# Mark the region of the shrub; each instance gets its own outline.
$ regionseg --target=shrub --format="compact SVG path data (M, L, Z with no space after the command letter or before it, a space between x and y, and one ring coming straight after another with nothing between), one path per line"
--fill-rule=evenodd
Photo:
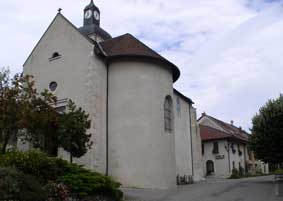
M283 169L276 169L278 170L274 171L274 174L280 175L278 174L282 175L283 173Z
M241 177L245 175L245 171L243 167L241 165L239 168L239 176Z
M11 166L15 166L19 170L26 174L31 174L42 181L43 182L47 183L48 181L52 181L56 180L57 177L63 175L65 170L69 168L66 167L68 166L68 162L58 158L53 158L49 157L48 158L46 154L36 151L33 151L29 152L10 152L3 155L0 155L0 166L4 167Z
M63 183L69 188L71 192L79 196L80 197L84 197L92 195L103 195L113 197L117 200L121 200L123 195L121 191L119 190L120 184L116 182L109 177L104 176L94 172L87 171L83 171L81 172L73 173L69 173L59 178L58 178L57 182L62 183Z
M109 196L119 201L122 197L122 193L119 189L121 184L108 177L92 171L85 169L78 165L70 163L64 160L59 158L49 157L45 154L37 151L32 151L30 152L11 152L0 156L0 167L9 167L13 166L26 175L31 175L38 179L38 183L45 185L47 185L51 192L56 198L60 196L60 191L64 194L67 188L70 194L77 194L80 198L96 195L104 195Z
M47 189L34 178L33 176L24 174L16 169L16 168L11 167L8 167L4 168L0 168L0 190L1 200L11 200L32 201L36 200L38 201L42 201L46 200L49 196Z
M230 179L236 179L240 178L239 171L235 168L233 168L232 172L232 176L231 174Z

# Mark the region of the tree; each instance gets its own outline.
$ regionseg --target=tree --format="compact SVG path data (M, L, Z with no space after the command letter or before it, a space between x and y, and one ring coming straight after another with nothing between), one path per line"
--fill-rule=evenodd
M57 97L47 90L40 93L38 93L34 86L34 81L32 80L33 76L16 74L12 79L9 76L9 69L3 69L0 73L0 144L2 147L2 153L5 153L8 145L12 140L16 141L18 139L29 142L33 145L33 147L41 149L50 156L57 156L58 147L62 147L71 153L71 156L80 157L85 154L92 144L90 141L90 136L87 132L91 124L87 114L81 108L77 108L74 102L70 101L67 107L67 111L61 114L56 111L56 107Z
M264 106L260 108L259 113L254 116L252 120L253 126L251 130L252 131L252 135L250 139L250 147L255 153L255 157L265 162L274 163L283 163L283 153L282 149L283 145L283 95L280 95L279 98L273 100L269 100Z
M8 69L2 69L0 72L0 141L2 146L1 153L5 153L8 145L11 141L15 141L17 134L23 128L22 121L22 116L21 110L23 107L22 95L23 83L29 78L27 77L24 78L17 74L11 79L9 75L10 73Z
M75 104L70 100L68 103L66 110L60 115L59 122L59 132L58 134L59 138L59 142L62 148L70 153L70 162L72 162L72 158L75 157L80 157L84 155L87 151L87 150L91 148L92 144L90 140L91 134L87 134L87 130L89 129L91 125L91 121L89 119L89 115L85 113L86 112L81 109L83 108L77 108Z
M39 94L38 93L27 102L24 113L24 118L23 118L25 122L24 131L22 134L22 139L25 141L31 142L34 148L38 148L44 151L50 156L57 156L57 152L59 144L58 139L58 127L59 115L56 110L57 109L53 107L56 103L57 99L58 98L46 90Z

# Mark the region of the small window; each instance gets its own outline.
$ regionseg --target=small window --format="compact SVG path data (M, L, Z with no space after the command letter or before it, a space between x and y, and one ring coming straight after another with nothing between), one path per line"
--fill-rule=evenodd
M173 117L172 104L172 100L171 95L170 97L169 95L165 97L164 106L164 122L165 132L167 132L172 133L173 129Z
M202 144L202 155L204 155L204 144Z
M49 61L50 61L61 58L61 56L58 52L54 52L51 57L50 59L49 57Z
M232 153L235 154L236 152L236 150L234 146L234 143L231 144Z
M213 145L213 154L218 154L219 152L218 142L214 142Z
M56 90L58 85L57 86L57 82L51 82L49 85L50 92L51 90L52 92Z

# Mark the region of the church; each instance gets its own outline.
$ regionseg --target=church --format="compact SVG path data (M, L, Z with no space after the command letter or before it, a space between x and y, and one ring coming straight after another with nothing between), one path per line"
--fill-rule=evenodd
M71 99L89 114L92 123L90 131L93 145L86 155L80 158L74 159L75 162L95 171L111 176L121 182L125 187L152 188L164 189L174 187L178 184L184 184L201 179L203 175L201 153L201 140L196 120L196 110L193 106L192 100L173 88L173 84L180 78L180 71L177 66L147 46L130 34L120 36L112 38L110 34L100 27L100 10L92 1L86 6L83 13L84 19L83 26L78 28L62 15L60 10L25 62L23 70L24 74L34 76L35 86L39 91L47 89L56 95L59 99L57 104L58 110L64 110L68 100ZM68 154L59 148L58 156L68 160Z

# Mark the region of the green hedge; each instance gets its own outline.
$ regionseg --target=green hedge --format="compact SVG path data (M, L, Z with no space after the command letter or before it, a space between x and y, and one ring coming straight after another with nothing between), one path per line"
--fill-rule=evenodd
M122 185L111 178L89 170L87 170L80 166L75 164L71 164L64 160L57 158L49 157L45 154L37 151L32 151L30 152L11 152L0 156L0 167L15 167L21 172L26 175L30 175L37 179L39 183L43 186L45 186L51 183L58 184L64 184L69 190L70 194L74 194L80 197L86 197L96 195L103 195L111 197L117 200L122 200L122 193L118 188Z
M38 201L42 201L46 200L49 196L50 195L48 190L40 183L36 180L36 178L30 175L23 174L23 173L12 167L10 167L2 168L4 167L0 168L0 190L1 200L11 200L32 201L36 200Z

